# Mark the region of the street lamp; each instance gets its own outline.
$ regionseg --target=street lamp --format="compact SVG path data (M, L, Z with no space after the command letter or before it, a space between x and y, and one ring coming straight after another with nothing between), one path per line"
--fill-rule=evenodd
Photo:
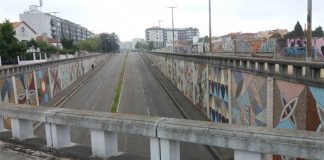
M172 12L172 25L173 35L172 48L172 52L174 52L174 41L175 37L174 30L174 19L173 12L174 8L178 8L175 6L171 6L167 8L171 8Z
M312 0L308 0L308 7L307 24L307 49L306 62L311 62L312 60Z
M211 20L211 0L209 0L209 51L211 54L212 50L212 32L211 25L212 27Z

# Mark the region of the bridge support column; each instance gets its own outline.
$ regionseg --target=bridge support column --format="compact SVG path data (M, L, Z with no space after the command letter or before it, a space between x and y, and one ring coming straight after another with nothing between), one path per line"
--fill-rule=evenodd
M161 151L161 160L180 160L180 143L178 141L174 141L170 140L160 139Z
M47 146L55 148L62 148L67 146L71 144L70 133L70 128L71 127L62 125L54 124L47 124L49 123L45 124L46 138L47 142Z
M156 138L150 138L150 156L151 158L149 159L154 160L162 160L160 159L161 157L160 143L160 139Z
M117 133L104 131L96 130L91 130L91 139L92 155L94 156L106 158L112 157L118 153L118 148Z
M261 160L262 156L261 157L261 153L248 152L248 151L235 150L234 153L234 160Z
M5 131L4 124L4 117L0 115L0 132L4 132Z
M16 139L23 140L27 139L32 138L34 137L33 128L33 122L31 120L27 120L15 118L11 118L11 119L12 137Z

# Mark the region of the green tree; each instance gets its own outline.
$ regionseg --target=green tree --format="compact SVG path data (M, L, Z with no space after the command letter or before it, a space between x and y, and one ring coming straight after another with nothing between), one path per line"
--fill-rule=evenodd
M5 21L0 27L0 55L5 58L12 59L10 58L15 58L26 51L26 47L24 43L19 43L19 41L15 38L15 34L16 34L9 20L5 20Z
M73 40L65 39L61 39L61 43L64 49L73 49Z
M100 40L97 38L90 38L92 39L87 39L79 42L78 47L79 48L83 50L85 50L91 52L100 51L100 43L99 45Z
M294 28L294 32L296 37L304 37L304 31L302 27L299 22L298 20Z
M272 38L281 39L282 37L282 35L281 34L277 32L278 33L275 33L269 37Z
M114 32L110 34L106 33L101 33L100 35L101 45L103 52L109 53L114 52L118 52L120 48L119 44L120 42L118 35L117 36Z
M324 35L323 28L320 26L316 28L313 32L313 37L324 37Z
M207 35L201 38L199 38L199 42L203 42L208 43L209 41L209 37Z

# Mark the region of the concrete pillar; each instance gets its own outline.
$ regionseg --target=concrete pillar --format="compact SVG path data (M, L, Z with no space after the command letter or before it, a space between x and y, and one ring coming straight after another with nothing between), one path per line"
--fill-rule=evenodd
M161 160L180 160L180 143L177 141L168 140L164 139L160 139L161 155Z
M267 77L267 128L273 128L273 115L274 97L274 78L272 77ZM263 154L263 160L272 160L272 155L268 154Z
M229 119L229 124L232 124L232 71L233 70L229 69L227 75L228 73L228 103Z
M67 126L55 124L47 124L49 123L45 124L46 138L48 147L49 146L51 146L55 148L63 148L71 144L70 131L70 126Z
M150 138L150 159L153 160L160 160L161 156L160 144L160 140L157 138Z
M15 118L11 118L11 119L12 137L16 139L23 140L27 139L32 138L34 137L33 128L33 122L31 120L27 120Z
M262 157L260 153L257 153L245 151L235 150L234 153L234 160L261 160L261 156Z
M35 88L36 100L36 105L39 106L39 96L37 95L39 95L38 91L38 87L37 80L36 71L33 71L32 73L33 75Z
M4 124L4 117L0 115L0 132L4 132L5 131Z
M13 93L14 99L14 103L17 104L18 104L18 97L17 90L16 81L16 77L14 76L11 77L13 90L14 95Z
M92 155L98 157L108 158L113 156L117 154L118 152L118 148L117 133L104 131L96 130L91 130L91 139Z
M36 56L34 52L33 54L33 60L35 61L36 60Z

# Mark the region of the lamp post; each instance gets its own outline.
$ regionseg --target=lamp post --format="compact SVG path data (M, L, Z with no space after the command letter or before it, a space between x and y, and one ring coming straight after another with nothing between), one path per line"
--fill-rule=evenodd
M211 54L212 50L212 32L211 25L212 27L211 20L211 0L209 0L209 51Z
M172 48L172 52L174 52L174 41L175 37L174 30L174 19L173 12L174 8L178 8L176 6L172 6L167 8L171 8L172 12L172 27L173 35Z
M312 0L308 0L308 9L307 13L308 11L307 20L307 49L306 62L311 62L312 60Z

